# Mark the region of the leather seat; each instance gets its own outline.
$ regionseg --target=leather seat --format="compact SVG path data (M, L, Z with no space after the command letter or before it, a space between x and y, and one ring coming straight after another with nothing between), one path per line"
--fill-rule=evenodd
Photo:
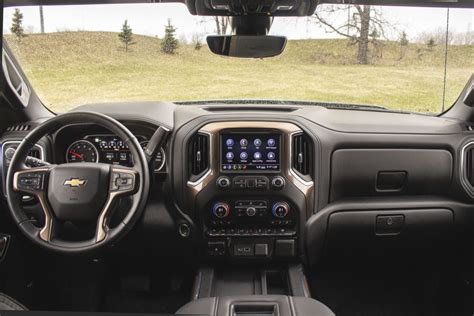
M2 293L0 293L0 311L23 311L27 310L27 308L12 298Z

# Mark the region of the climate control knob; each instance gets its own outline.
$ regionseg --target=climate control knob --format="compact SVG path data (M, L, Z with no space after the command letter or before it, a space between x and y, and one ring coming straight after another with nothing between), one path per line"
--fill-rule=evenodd
M248 207L246 210L246 212L247 216L252 217L256 215L257 211L255 207Z
M288 204L285 202L278 202L273 205L272 212L273 216L279 218L283 218L287 216L289 212L290 209Z
M230 208L229 204L223 202L219 202L213 205L212 211L213 215L218 218L224 218L230 215Z

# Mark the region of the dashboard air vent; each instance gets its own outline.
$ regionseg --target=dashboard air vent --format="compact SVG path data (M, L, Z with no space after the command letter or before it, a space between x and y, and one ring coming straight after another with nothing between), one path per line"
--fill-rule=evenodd
M467 148L465 155L466 159L465 166L466 173L466 177L471 186L473 186L474 188L474 170L473 165L474 167L474 160L473 162L474 156L474 147L469 147L471 148Z
M14 125L7 128L8 133L9 132L20 131L29 131L31 128L31 126L26 124L20 124L18 125Z
M292 150L292 165L293 169L297 171L302 175L309 177L311 177L313 173L313 146L312 142L306 134L302 133L294 135L292 141L293 145Z
M198 133L193 136L190 142L189 149L188 147L190 160L189 163L189 172L191 176L198 176L200 175L209 169L210 162L209 161L209 136L204 134Z
M461 174L461 182L467 193L474 199L474 141L470 141L472 142L466 144L463 148L461 152L462 159L461 164L460 176Z

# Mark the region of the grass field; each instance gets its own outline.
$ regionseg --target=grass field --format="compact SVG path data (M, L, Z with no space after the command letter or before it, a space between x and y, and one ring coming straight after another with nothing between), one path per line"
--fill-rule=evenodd
M311 40L289 41L285 51L281 56L262 60L225 58L211 54L205 46L197 52L192 45L181 45L176 55L166 55L160 52L160 39L152 37L135 36L136 44L126 53L121 46L116 33L94 32L65 32L29 35L19 43L9 35L7 40L40 97L53 111L61 112L85 103L114 101L153 100L171 101L221 99L274 99L326 101L380 105L394 109L437 113L441 111L443 80L444 47L436 46L431 50L421 44L408 44L404 57L400 60L400 46L393 42L386 42L380 58L373 58L371 65L356 65L356 47L348 45L346 40ZM449 50L446 99L447 106L454 102L474 70L474 46L451 46Z

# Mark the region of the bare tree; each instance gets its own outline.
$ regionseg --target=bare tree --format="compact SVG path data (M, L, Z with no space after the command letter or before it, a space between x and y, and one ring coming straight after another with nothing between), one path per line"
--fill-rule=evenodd
M358 48L357 53L357 61L361 64L369 64L369 44L380 45L376 42L381 38L387 40L387 30L395 28L383 16L381 11L369 5L352 5L348 6L332 5L319 6L314 15L315 22L323 27L328 31L349 39L351 44L357 44ZM352 8L353 13L350 14Z

